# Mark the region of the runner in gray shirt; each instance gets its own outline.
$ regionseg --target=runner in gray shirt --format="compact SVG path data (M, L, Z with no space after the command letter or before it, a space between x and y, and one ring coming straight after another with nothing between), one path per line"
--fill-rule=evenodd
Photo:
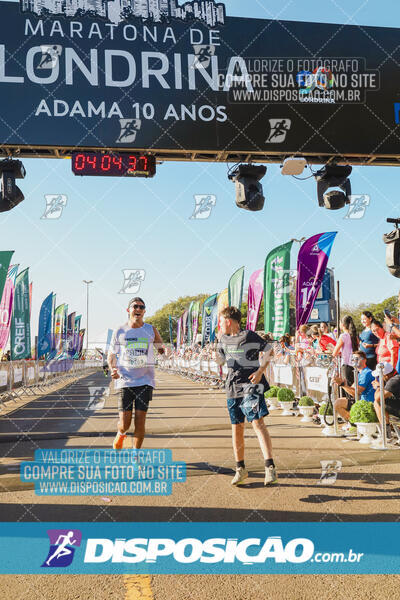
M227 405L232 427L232 437L233 447L236 463L236 473L232 481L232 485L239 485L244 483L248 476L244 461L244 428L245 416L252 425L258 439L265 462L265 473L264 486L277 482L276 470L272 456L272 446L270 437L264 422L264 417L268 415L268 411L263 393L270 388L264 374L265 369L271 357L273 347L254 332L240 330L241 313L236 307L229 307L222 310L220 323L222 334L219 340L216 361L221 365L227 362L228 372L225 384L227 396ZM260 351L264 354L259 362Z

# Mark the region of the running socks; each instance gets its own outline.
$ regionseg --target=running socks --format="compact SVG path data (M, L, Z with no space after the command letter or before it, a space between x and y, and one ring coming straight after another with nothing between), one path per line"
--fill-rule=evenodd
M239 468L245 468L245 464L244 460L240 461L237 461L236 463L236 467Z
M266 459L265 462L265 467L269 467L270 466L275 467L275 465L273 459Z

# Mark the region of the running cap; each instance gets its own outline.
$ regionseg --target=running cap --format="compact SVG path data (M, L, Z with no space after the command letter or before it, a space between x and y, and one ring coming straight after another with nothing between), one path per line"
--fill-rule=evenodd
M139 297L134 297L134 298L130 300L128 305L128 309L130 308L132 304L139 301L140 302L145 306L145 303L143 299Z
M394 370L394 368L391 363L387 362L377 363L379 364L383 364L383 375L387 375L393 372ZM377 369L373 371L372 374L375 377L379 377L380 373L380 369L379 368L375 368Z

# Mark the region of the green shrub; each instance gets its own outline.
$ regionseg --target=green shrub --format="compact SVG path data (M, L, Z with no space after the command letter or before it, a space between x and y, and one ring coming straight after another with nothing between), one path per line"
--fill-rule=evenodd
M300 408L301 406L305 407L314 406L314 402L311 397L307 396L304 396L300 398L299 403Z
M270 388L264 395L266 399L273 397L277 397L279 389L281 389L277 386L271 386Z
M322 403L320 406L319 411L319 415L324 415L325 413L326 407L326 403ZM333 416L333 408L331 404L329 404L328 410L326 414L329 416Z
M295 395L293 391L287 388L280 388L278 392L278 400L281 402L293 402L295 399Z
M377 423L378 419L375 411L373 403L363 400L359 400L351 407L350 414L350 419L352 423Z

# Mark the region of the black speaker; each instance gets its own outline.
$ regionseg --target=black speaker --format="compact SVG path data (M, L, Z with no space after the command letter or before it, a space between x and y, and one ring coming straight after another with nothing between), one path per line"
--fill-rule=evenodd
M384 235L383 240L386 245L386 264L391 274L396 277L400 279L400 229L396 228L396 229L389 233Z

